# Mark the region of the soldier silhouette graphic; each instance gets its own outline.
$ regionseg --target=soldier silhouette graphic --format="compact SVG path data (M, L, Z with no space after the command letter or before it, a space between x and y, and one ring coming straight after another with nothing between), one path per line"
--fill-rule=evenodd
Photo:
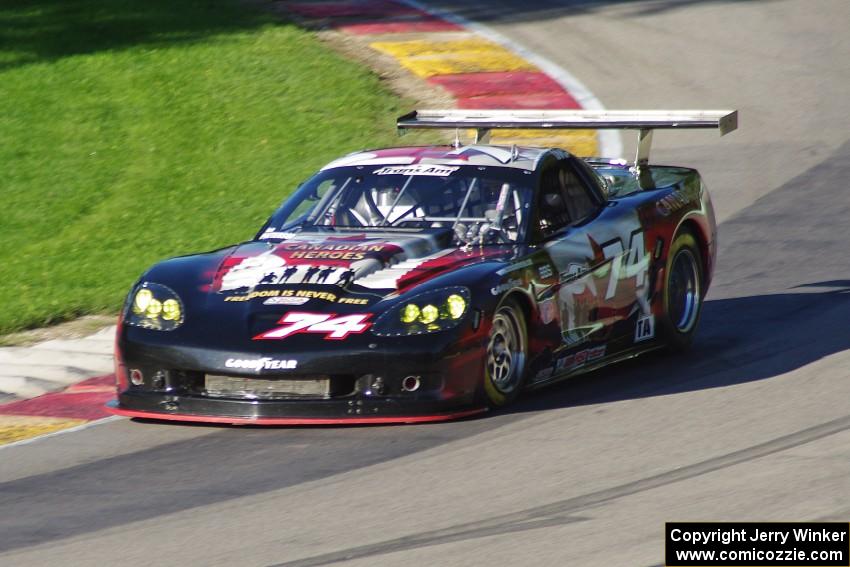
M302 283L309 283L309 282L318 271L319 273L320 267L316 266L311 266L307 271L303 279L302 278Z
M284 271L279 283L284 283L297 272L298 268L297 266L290 266Z
M342 274L337 281L337 285L343 288L350 284L353 279L354 275L354 271L349 269Z
M323 283L327 281L328 276L336 270L336 268L329 266L320 272L317 279L317 283Z

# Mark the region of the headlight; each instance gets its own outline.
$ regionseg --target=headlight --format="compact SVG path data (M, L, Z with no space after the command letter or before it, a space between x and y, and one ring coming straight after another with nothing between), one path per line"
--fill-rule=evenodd
M184 319L184 311L182 303L176 293L168 287L160 284L145 282L135 289L131 296L124 320L126 324L151 329L166 331L174 330L182 324Z
M398 304L378 318L372 328L373 333L380 336L399 336L431 333L449 329L458 325L469 310L470 296L469 290L464 287L452 287L434 290L414 296Z

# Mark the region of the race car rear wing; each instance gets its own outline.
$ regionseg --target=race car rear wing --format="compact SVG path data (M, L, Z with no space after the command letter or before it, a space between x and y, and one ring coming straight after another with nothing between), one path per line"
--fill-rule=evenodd
M422 128L451 129L467 128L476 130L476 143L485 143L492 129L635 129L639 131L635 167L639 170L648 164L653 129L679 129L716 128L724 135L737 129L738 116L735 110L531 110L418 110L399 117L396 123L400 133L407 129Z

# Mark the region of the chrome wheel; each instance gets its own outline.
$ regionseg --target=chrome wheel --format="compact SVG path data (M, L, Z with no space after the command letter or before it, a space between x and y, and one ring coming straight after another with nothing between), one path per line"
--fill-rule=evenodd
M502 307L494 317L487 349L487 368L492 385L502 394L508 394L516 390L521 380L525 368L526 352L525 339L521 331L518 316L511 307Z
M701 297L699 270L696 257L688 248L682 248L676 255L672 264L668 286L668 311L670 319L680 333L687 333L692 329L696 322L698 316Z

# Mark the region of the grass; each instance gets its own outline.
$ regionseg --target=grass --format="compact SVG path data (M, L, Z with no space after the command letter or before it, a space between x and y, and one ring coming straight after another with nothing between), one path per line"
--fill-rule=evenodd
M409 106L389 93L370 72L339 57L300 28L233 1L98 0L9 1L0 6L0 232L0 334L45 325L92 313L116 313L130 285L147 266L165 257L206 250L248 239L291 189L326 162L354 149L396 144L392 119Z

